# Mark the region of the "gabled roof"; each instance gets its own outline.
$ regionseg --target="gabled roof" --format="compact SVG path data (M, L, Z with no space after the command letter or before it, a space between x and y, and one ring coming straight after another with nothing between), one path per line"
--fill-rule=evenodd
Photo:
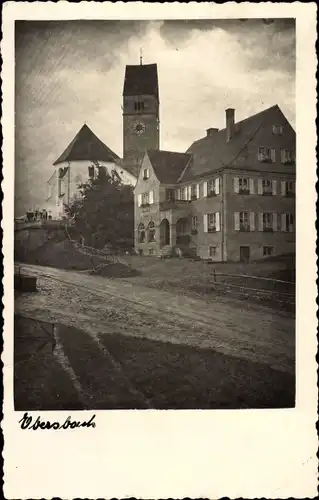
M121 163L121 159L97 137L85 123L83 126L59 158L53 163L56 165L63 162L84 160L89 161L97 161L114 162L118 164Z
M271 107L247 118L239 122L235 123L235 131L233 136L228 143L226 137L226 127L210 135L195 141L186 152L193 155L193 160L185 172L181 180L185 181L222 168L226 166L230 166L235 163L236 159L247 145L252 141L260 129L265 125L269 125L270 127L274 124L278 124L278 120L288 124L289 134L289 140L295 136L295 133L283 114L277 104ZM269 166L261 164L260 169L269 169ZM287 134L285 138L280 140L287 140Z
M147 153L156 176L161 183L168 184L172 184L176 183L186 167L190 161L192 157L190 154L157 150L147 150Z
M157 64L149 64L147 65L127 65L126 67L124 83L123 94L124 96L141 95L154 95L158 98L158 83Z

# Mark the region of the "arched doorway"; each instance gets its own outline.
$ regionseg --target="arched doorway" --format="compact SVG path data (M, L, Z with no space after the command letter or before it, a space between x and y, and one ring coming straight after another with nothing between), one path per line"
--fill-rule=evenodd
M165 246L170 244L170 228L169 223L167 219L163 219L161 222L160 227L160 243L161 247Z
M189 243L190 237L189 233L190 233L189 227L189 223L187 218L179 218L176 224L176 241L178 244L182 244Z
M138 243L144 243L145 241L145 225L142 223L140 223L138 227Z

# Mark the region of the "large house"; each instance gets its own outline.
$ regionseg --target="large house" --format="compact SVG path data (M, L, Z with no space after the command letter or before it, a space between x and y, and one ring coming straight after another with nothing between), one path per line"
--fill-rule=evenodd
M234 261L256 259L271 255L295 252L295 132L277 105L236 123L234 109L226 109L226 126L221 130L213 128L208 129L205 137L193 143L185 154L151 149L145 152L135 189L135 248L140 254L153 255L169 253L178 250L195 254L202 258L220 261Z

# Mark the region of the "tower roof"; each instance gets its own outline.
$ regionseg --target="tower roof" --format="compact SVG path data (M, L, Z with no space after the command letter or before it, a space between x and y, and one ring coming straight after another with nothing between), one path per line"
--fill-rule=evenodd
M72 161L101 161L118 163L121 161L119 157L100 140L85 123L59 158L53 163L56 165L63 162Z
M157 64L151 64L145 65L142 64L138 65L127 65L126 67L124 85L123 91L123 95L129 96L136 95L154 95L158 98L158 83Z

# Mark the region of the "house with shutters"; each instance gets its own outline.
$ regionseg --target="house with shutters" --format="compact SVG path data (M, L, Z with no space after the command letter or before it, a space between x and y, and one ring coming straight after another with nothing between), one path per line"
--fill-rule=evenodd
M47 183L47 192L46 207L48 211L56 219L62 218L65 214L65 207L71 203L79 194L79 185L106 172L110 174L115 171L124 184L129 184L134 186L136 182L136 175L128 165L123 166L123 161L105 144L96 136L85 123L77 134L57 160L53 164L54 169Z
M204 259L219 261L243 261L259 259L271 255L295 252L295 221L296 143L295 132L278 106L276 105L236 123L234 109L227 109L225 115L225 128L208 128L206 136L194 142L185 153L170 152L157 149L145 151L135 188L135 247L138 253L146 255L159 255L183 252L194 254Z

